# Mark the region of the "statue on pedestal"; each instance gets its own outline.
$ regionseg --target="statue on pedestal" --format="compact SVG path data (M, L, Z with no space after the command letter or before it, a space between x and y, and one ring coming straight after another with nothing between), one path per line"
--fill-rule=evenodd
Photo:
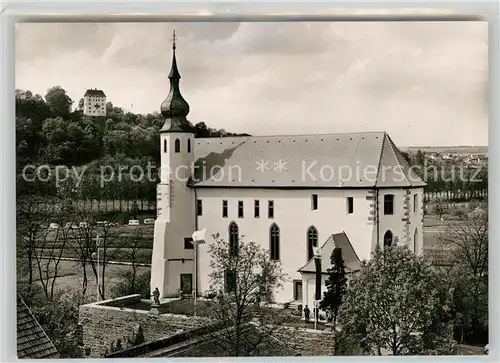
M160 305L160 301L159 299L160 293L158 288L157 286L153 292L153 303L156 305Z

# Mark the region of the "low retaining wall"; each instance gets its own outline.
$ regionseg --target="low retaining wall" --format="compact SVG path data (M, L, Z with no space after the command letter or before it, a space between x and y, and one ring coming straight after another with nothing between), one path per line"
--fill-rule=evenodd
M151 315L149 311L128 309L125 307L140 301L140 295L132 295L114 299L80 306L79 313L79 322L82 326L84 347L90 348L89 357L101 357L112 352L119 345L123 350L129 346L128 340L134 340L134 335L141 327L144 338L144 343L168 337L194 329L207 324L207 318L171 314Z

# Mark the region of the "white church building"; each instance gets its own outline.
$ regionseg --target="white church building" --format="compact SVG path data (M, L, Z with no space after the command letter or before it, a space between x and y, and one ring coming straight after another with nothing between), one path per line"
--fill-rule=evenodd
M270 251L271 258L280 260L289 281L273 296L277 303L313 304L314 280L313 247L321 247L324 275L330 263L330 255L335 245L341 246L348 271L355 272L362 260L369 259L376 246L405 245L417 254L423 254L423 188L425 184L413 171L387 133L377 132L341 133L337 134L211 138L195 139L186 122L189 106L182 96L179 87L180 76L177 66L174 41L172 67L169 76L171 90L160 108L166 122L161 130L161 179L158 188L158 212L155 228L151 276L151 289L159 288L161 298L178 296L180 292L201 295L209 288L208 274L210 261L206 248L215 241L209 236L205 244L193 245L191 237L194 231L206 229L206 235L219 234L222 239L235 242L241 237L245 241L254 241Z

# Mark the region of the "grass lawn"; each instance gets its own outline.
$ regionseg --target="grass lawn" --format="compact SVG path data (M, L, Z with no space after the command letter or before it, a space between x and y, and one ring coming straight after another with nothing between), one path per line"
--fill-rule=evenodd
M81 289L83 281L83 270L78 262L68 261L61 261L58 268L58 277L55 284L55 289ZM110 294L114 285L121 280L121 274L127 270L131 270L131 266L119 265L110 265L112 264L106 266L105 278L106 298L111 297ZM87 294L94 294L97 288L95 276L89 263L87 270L87 275L88 281ZM27 282L27 276L18 271L17 282ZM35 283L40 283L38 269L35 268L34 275ZM146 273L151 268L147 267L139 267L138 274Z

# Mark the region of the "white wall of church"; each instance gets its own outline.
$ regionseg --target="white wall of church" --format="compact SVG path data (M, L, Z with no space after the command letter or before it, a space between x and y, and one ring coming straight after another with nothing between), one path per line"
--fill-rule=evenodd
M280 259L289 280L282 291L275 298L279 303L293 300L293 280L302 278L297 270L307 263L307 230L312 224L318 229L318 242L320 247L331 234L345 231L361 261L370 258L373 246L373 235L374 223L369 220L373 201L368 199L371 195L367 189L294 190L223 188L198 188L196 197L203 201L203 215L198 217L198 229L206 228L208 236L219 233L223 239L228 239L228 227L232 220L238 224L239 230L245 241L254 241L269 250L269 229L274 222L280 227ZM204 244L199 248L200 290L205 291L208 287L209 257L206 252L208 244ZM352 214L347 213L347 197L354 197L354 210ZM228 218L222 218L222 200L228 200ZM254 218L254 200L260 200L260 218ZM274 200L274 218L268 218L268 200ZM238 218L238 201L244 201L244 218ZM318 210L312 210L312 194L318 194ZM402 225L401 219L392 221L400 230ZM210 237L208 243L214 241ZM392 222L387 220L388 225Z
M379 226L379 242L381 247L383 247L384 237L387 231L391 231L393 235L393 240L396 240L398 245L406 245L412 251L421 256L423 249L423 188L409 188L405 189L397 188L393 189L381 189L379 192L380 221ZM391 215L384 214L384 197L387 195L394 195L393 214ZM415 251L415 230L417 230L417 251ZM414 209L415 193L417 196L417 208Z

